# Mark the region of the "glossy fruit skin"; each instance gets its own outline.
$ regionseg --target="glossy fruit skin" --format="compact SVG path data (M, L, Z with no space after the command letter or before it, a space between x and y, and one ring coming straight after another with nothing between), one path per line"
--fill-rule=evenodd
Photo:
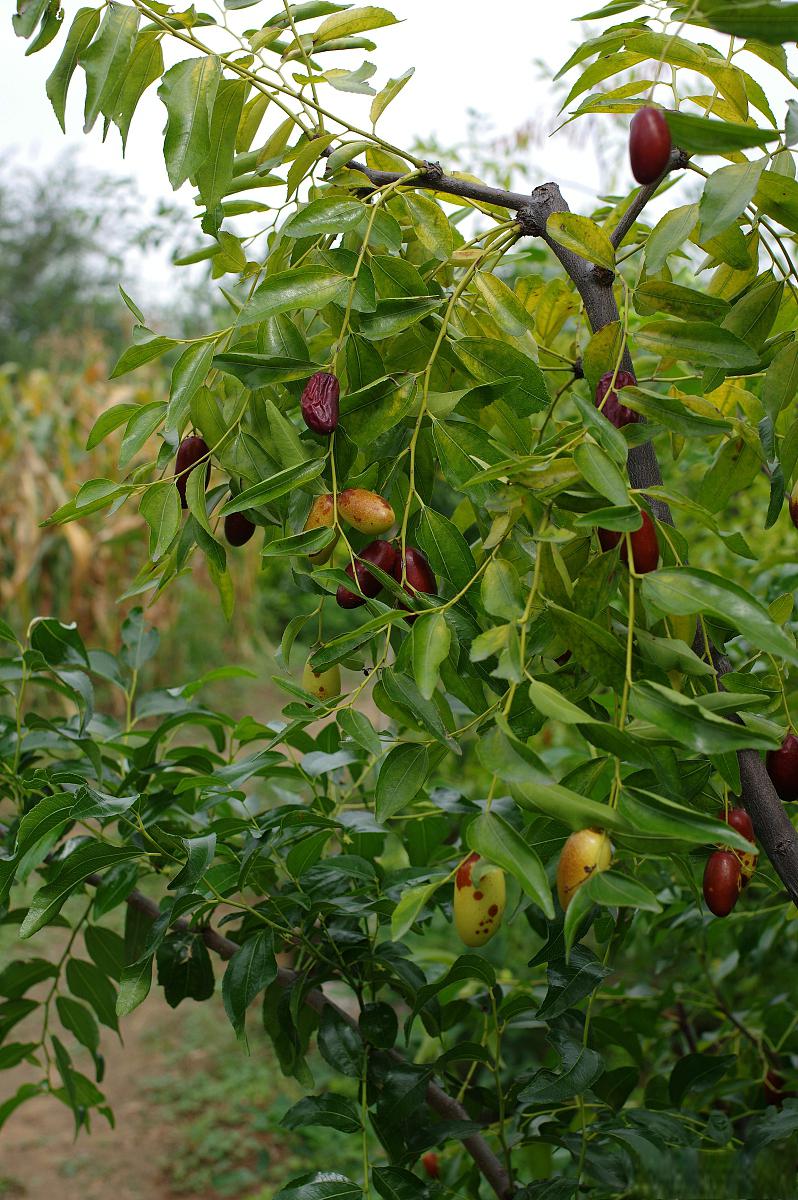
M756 844L756 840L751 819L746 810L740 807L733 807L728 810L728 813L722 810L717 814L717 819L727 824L733 828L754 845Z
M659 178L667 166L670 156L672 144L670 132L665 115L659 108L643 107L635 114L630 124L629 143L630 162L633 175L639 184L651 184Z
M224 524L224 531L226 539L231 546L238 547L242 546L248 542L256 531L256 525L242 513L233 513L225 517Z
M565 912L577 888L583 883L596 871L604 871L611 865L612 847L609 837L603 831L593 828L587 828L571 834L565 843L559 859L557 871L557 892L561 907Z
M766 768L777 793L784 802L791 802L798 799L798 737L792 732L787 734L780 749L768 751L766 758Z
M339 665L335 665L327 670L318 673L314 671L309 661L305 665L302 680L302 688L320 700L327 700L341 693L341 677Z
M790 493L789 502L789 512L793 525L798 529L798 480Z
M182 508L187 509L186 491L188 476L197 463L209 455L209 447L203 438L195 435L191 435L183 439L178 448L175 461L175 484L179 494ZM210 477L210 460L206 466L205 486L207 487Z
M320 371L311 376L303 391L300 404L303 418L308 428L317 433L328 436L336 430L339 421L340 409L339 401L340 393L340 385L336 376L328 372Z
M710 856L706 864L703 879L703 893L707 906L714 915L720 917L728 916L735 906L739 897L742 884L740 862L734 853L724 850L716 850Z
M302 531L308 531L322 527L333 528L335 508L333 495L329 493L315 497ZM308 555L309 561L315 564L322 564L327 562L331 556L337 543L339 534L336 535L327 546L316 552Z
M341 519L359 532L371 536L387 532L395 522L394 510L385 498L377 493L361 488L349 488L341 492L338 498L338 509Z
M428 1177L434 1179L440 1178L440 1173L439 1155L434 1151L430 1151L422 1155L421 1160L422 1165Z
M717 815L717 819L726 823L732 827L754 845L757 845L751 819L747 811L739 807L729 808L728 813L722 810ZM739 861L741 873L741 888L746 888L755 871L758 859L758 854L752 850L751 852L734 852Z
M644 574L656 569L659 559L659 546L655 526L647 512L642 510L642 526L631 533L631 539L634 568L637 574ZM624 563L628 562L627 544L625 535L618 531L598 529L599 542L603 551L608 551L616 547L622 538L621 558Z
M458 868L455 879L453 910L456 929L463 943L469 947L482 946L494 936L500 926L506 903L505 877L502 868L488 867L475 883L472 877L473 868L479 861L479 855L473 852Z
M636 385L637 381L633 375L627 371L619 370L615 376L615 382L613 386L613 372L607 372L600 378L596 388L595 405L614 427L619 429L631 423L640 422L640 415L620 402L617 394L624 388Z
M425 555L417 548L406 545L404 562L405 568L405 576L404 589L411 598L417 592L421 592L431 595L437 595L438 589L436 578ZM400 550L397 555L394 571L394 576L398 582L402 584L402 572L403 562ZM410 624L416 619L416 614L411 614L407 619Z
M397 551L391 543L379 540L375 540L358 553L358 558L374 564L389 575L394 574ZM372 598L377 596L382 587L380 581L370 573L362 562L357 562L355 566L358 584L365 597ZM365 600L342 585L337 589L336 600L340 607L347 608L355 608L364 604ZM351 562L346 568L346 573L353 581L355 577Z

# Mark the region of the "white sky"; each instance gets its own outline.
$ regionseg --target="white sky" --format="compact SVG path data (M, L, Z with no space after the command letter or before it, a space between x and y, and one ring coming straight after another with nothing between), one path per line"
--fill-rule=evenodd
M543 116L546 135L553 124L551 94L532 65L536 56L558 68L585 27L571 24L588 0L564 0L546 6L546 31L542 30L540 7L534 0L501 0L492 6L477 0L385 0L403 24L376 31L377 50L367 56L379 69L371 84L378 88L414 64L417 74L382 120L380 130L387 139L407 146L414 136L436 135L443 144L460 141L466 133L468 108L487 114L498 136ZM134 116L124 161L117 132L112 130L106 145L101 144L101 119L88 137L82 134L83 85L80 70L74 77L68 104L66 137L61 133L44 91L44 82L61 49L63 35L46 50L25 59L26 42L13 36L6 13L0 33L0 156L14 148L18 160L30 165L46 164L72 146L87 160L108 171L134 176L146 196L173 198L164 169L160 140L165 114L153 85ZM592 190L597 182L598 168L561 135L543 153L550 177L575 180ZM329 109L359 115L367 126L369 97L353 97L326 88ZM67 20L81 6L81 0L66 0ZM254 23L251 9L239 14Z
M379 123L382 136L399 145L410 146L415 138L433 136L444 146L462 142L467 134L469 108L487 116L495 136L508 136L528 124L534 136L526 153L525 178L515 181L519 190L555 178L574 209L589 210L596 195L626 188L630 182L624 169L616 176L627 118L597 117L594 131L611 146L607 162L589 127L580 121L550 138L557 121L558 91L552 88L551 76L586 33L586 26L573 20L590 7L589 0L493 0L383 0L404 23L376 31L377 50L367 56L379 68L371 83L379 90L387 80L415 65L416 74ZM13 36L7 10L0 25L0 158L12 151L18 163L40 168L56 160L67 147L79 153L82 160L115 174L135 177L138 189L152 207L159 199L174 202L163 161L161 137L166 113L152 86L133 117L126 158L122 158L118 132L112 128L105 146L101 141L102 119L88 137L82 133L83 72L76 72L69 94L66 137L62 134L45 94L44 83L61 49L62 37L41 53L25 59L26 42ZM325 89L325 105L367 128L370 99ZM778 74L764 67L765 83L780 115L787 89ZM147 291L164 286L165 264L148 264ZM236 14L242 26L255 25L259 7ZM359 51L356 58L335 55L336 65L354 66L365 56ZM187 183L177 197L191 211L192 188ZM85 0L65 0L68 21ZM191 53L179 46L170 61ZM201 0L197 7L213 9L213 0ZM540 61L550 69L542 73Z

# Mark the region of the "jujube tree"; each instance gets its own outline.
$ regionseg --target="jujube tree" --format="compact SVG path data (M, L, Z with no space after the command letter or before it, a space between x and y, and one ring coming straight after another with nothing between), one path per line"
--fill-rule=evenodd
M103 412L89 444L122 432L118 477L88 482L51 520L82 520L111 506L138 505L150 542L132 594L154 597L202 555L228 615L235 604L227 556L252 537L285 566L282 586L314 597L282 637L283 717L237 722L198 704L196 683L156 697L137 694L139 664L155 647L139 610L127 618L119 659L87 652L77 632L44 619L11 652L3 677L15 697L2 730L8 816L0 878L8 904L33 871L43 878L31 901L9 911L25 941L68 909L73 932L62 960L19 959L0 975L2 1032L38 1006L27 990L48 979L41 1041L0 1047L5 1066L26 1058L43 1069L0 1113L47 1089L72 1106L79 1127L105 1100L53 1029L55 1017L97 1063L97 1020L111 1028L149 994L154 967L169 1004L213 993L212 952L229 961L220 984L230 1021L242 1040L256 1000L283 1070L307 1083L309 1095L285 1115L287 1128L319 1123L362 1141L363 1178L347 1179L329 1160L279 1193L286 1200L338 1197L643 1195L651 1182L678 1195L706 1149L764 1196L762 1146L789 1165L798 1109L790 1094L798 1037L788 981L796 959L791 902L798 901L798 843L789 804L798 793L789 671L798 664L791 597L772 568L776 537L795 555L785 504L798 463L795 233L798 229L796 100L774 113L764 85L774 70L795 87L784 45L798 39L796 5L742 0L681 5L612 0L566 64L569 118L631 119L629 190L574 215L554 182L510 192L387 143L378 124L411 72L373 89L372 32L396 21L384 7L288 2L265 20L261 0L228 0L211 13L146 0L82 7L64 32L59 0L18 0L15 30L36 48L64 41L46 88L60 123L76 70L86 75L85 128L117 126L124 144L138 103L155 84L167 114L163 152L172 187L194 186L204 243L189 259L208 262L229 306L228 324L187 342L152 330L124 292L138 326L113 375L173 353L169 399ZM123 690L125 720L92 720L92 674ZM24 715L34 682L72 698L69 717ZM318 1094L306 1056L315 1047L342 1079L340 1090ZM368 97L359 126L336 114L337 90ZM342 634L324 631L335 599L349 622ZM124 940L103 918L127 903Z

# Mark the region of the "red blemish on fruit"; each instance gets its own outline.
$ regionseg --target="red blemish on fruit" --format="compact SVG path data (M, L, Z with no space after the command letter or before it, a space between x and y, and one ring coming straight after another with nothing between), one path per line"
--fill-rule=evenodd
M498 905L493 905L489 908L488 913L491 918L495 917L498 913Z
M471 885L471 877L473 865L478 861L478 854L473 853L459 865L456 875L456 885L458 889Z
M480 891L475 891L474 894L474 900L478 901L483 899L483 893Z

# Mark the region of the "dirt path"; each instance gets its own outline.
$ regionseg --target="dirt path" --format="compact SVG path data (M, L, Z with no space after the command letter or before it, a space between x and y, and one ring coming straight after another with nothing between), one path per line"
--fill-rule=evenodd
M112 1130L102 1118L93 1117L90 1137L83 1131L75 1142L73 1116L68 1108L47 1095L26 1103L11 1116L0 1134L0 1199L5 1200L137 1200L170 1200L172 1193L165 1183L162 1165L169 1152L170 1129L150 1107L138 1081L153 1073L153 1044L144 1037L156 1007L159 1027L169 1034L168 1026L174 1023L176 1035L181 1015L166 1008L156 995L124 1022L125 1046L104 1030L103 1049L106 1056L106 1074L102 1087L116 1118L116 1128ZM35 1076L29 1067L25 1066L3 1074L3 1099ZM204 1200L193 1193L181 1193L181 1200Z

